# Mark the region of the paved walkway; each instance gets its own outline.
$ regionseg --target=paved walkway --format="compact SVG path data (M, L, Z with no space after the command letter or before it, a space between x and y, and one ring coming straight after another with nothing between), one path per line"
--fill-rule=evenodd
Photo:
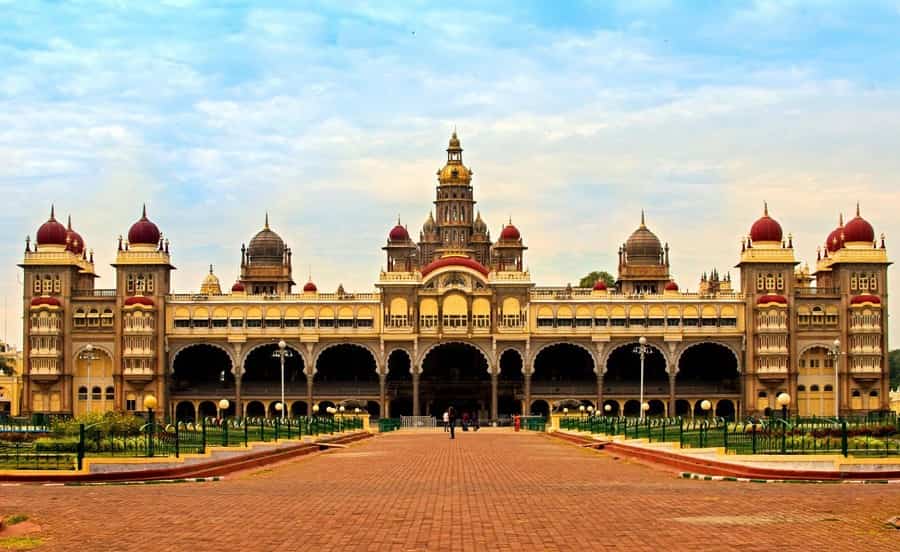
M900 485L806 484L763 484L682 480L668 472L529 433L460 433L454 442L441 433L403 434L383 435L351 447L228 478L222 482L140 486L78 487L0 487L0 513L27 513L42 526L46 544L39 550L305 550L567 550L606 547L629 549L838 550L888 550L900 546L900 531L886 528L882 521L900 513Z

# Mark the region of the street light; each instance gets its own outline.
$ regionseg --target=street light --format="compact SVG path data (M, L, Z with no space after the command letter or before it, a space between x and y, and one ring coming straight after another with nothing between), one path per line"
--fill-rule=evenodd
M84 351L79 355L79 359L87 361L87 378L88 400L87 408L88 412L92 412L92 400L93 390L91 382L92 361L99 358L94 350L94 346L91 344L87 344L84 349Z
M584 417L585 409L585 405L581 404L579 407L580 416L583 418Z
M274 407L277 412L281 414L282 421L284 418L284 408L283 403L279 402L276 402L274 406Z
M287 343L283 340L278 341L278 350L272 352L273 358L280 358L281 394L281 404L283 405L285 401L285 377L284 373L285 361L285 357L293 357L293 351L287 349ZM283 408L278 411L280 411L282 420L284 420L286 413Z
M603 408L606 413L609 414L612 410L612 406L609 404L605 404Z
M148 414L149 440L148 438L148 453L150 457L154 456L155 427L154 410L157 406L157 399L152 394L144 397L143 405L147 408Z
M777 404L781 407L783 419L787 420L788 406L791 402L791 398L789 394L784 391L777 396L776 400Z
M639 401L642 405L640 417L642 420L645 415L645 410L643 409L644 399L644 379L645 359L646 355L653 352L653 348L647 345L647 337L641 336L638 341L638 345L634 347L633 352L639 355L640 359L640 394Z
M835 338L829 351L829 353L832 358L832 362L835 376L834 391L834 406L835 418L840 418L839 391L839 371L841 351L841 343L839 338Z
M704 417L708 417L708 414L712 406L711 402L708 400L703 400L700 405L702 410L704 411Z
M320 408L318 404L314 404L312 407L312 411L314 415L319 413Z
M230 405L229 400L223 398L218 402L218 406L220 410L219 417L224 419L226 413Z
M643 419L646 415L650 408L650 406L648 402L642 402L641 407L641 418Z
M587 408L588 414L590 416L592 416L594 412L595 408L591 405L590 404Z

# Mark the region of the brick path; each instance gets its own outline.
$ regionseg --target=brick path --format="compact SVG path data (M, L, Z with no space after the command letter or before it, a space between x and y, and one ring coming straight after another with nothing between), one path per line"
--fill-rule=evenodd
M802 484L762 484L681 480L668 472L529 433L482 432L461 434L451 442L442 433L385 435L351 447L228 478L222 482L167 485L92 487L0 487L0 513L25 512L42 525L46 544L39 550L273 550L327 549L332 550L551 550L598 549L599 545L627 549L839 550L885 550L900 547L900 531L888 529L881 522L900 513L900 485Z

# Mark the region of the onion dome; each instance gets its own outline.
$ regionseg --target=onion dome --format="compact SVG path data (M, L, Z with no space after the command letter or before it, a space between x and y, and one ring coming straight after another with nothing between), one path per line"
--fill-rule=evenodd
M865 304L880 305L881 301L879 297L874 295L868 294L862 294L852 298L850 302L851 305L860 305Z
M409 241L409 235L407 229L401 225L399 218L397 224L390 230L388 240L392 242L402 242Z
M607 285L605 283L602 279L598 279L595 283L593 287L593 291L607 291L608 289Z
M425 266L421 271L422 275L424 276L440 268L450 266L459 266L469 268L478 272L486 276L489 274L489 269L475 260L468 257L456 256L449 256L440 258Z
M519 230L513 225L510 218L509 224L505 225L500 234L500 241L518 241L521 237Z
M317 292L317 287L313 281L309 280L303 287L303 292L308 293L312 293Z
M764 215L753 224L750 231L750 235L752 242L781 242L783 238L783 232L780 224L774 219L769 216L767 208L767 204L764 204Z
M432 212L429 212L429 215L422 227L422 232L425 234L429 234L435 231L436 224Z
M283 262L285 246L284 242L280 236L269 228L268 213L265 217L264 228L255 235L251 240L249 244L248 251L249 261L255 265L263 265L268 264L280 266Z
M635 230L627 240L625 246L626 260L629 265L657 265L662 264L662 259L663 249L660 241L656 235L646 227L643 210L641 216L641 222L639 228Z
M862 242L872 244L875 239L875 233L872 225L860 216L859 204L857 202L856 216L845 225L843 231L845 243L858 242Z
M844 231L843 215L839 214L839 225L827 236L825 245L828 252L833 252L837 251L843 247L844 243L843 235Z
M462 164L462 159L461 155L463 150L461 146L455 130L454 131L449 142L447 150L448 158L446 165L437 172L440 183L450 182L461 183L468 183L471 179L472 171Z
M213 266L210 265L208 274L206 275L200 288L200 293L207 295L222 295L219 278L213 273Z
M679 287L676 282L672 281L670 281L664 286L664 291L679 291Z
M768 294L760 296L757 300L758 305L772 304L776 304L787 305L788 302L786 297L782 295L776 294Z
M67 231L65 227L55 219L54 207L51 206L50 218L39 227L36 236L37 245L57 245L66 246L66 241Z
M245 286L239 281L237 281L232 285L231 290L233 293L238 292L244 292L245 290Z
M139 306L154 307L154 302L151 298L140 295L134 295L136 296L131 296L125 299L124 306Z
M483 220L479 211L477 215L476 219L473 224L473 229L475 233L486 234L488 230L486 223Z
M157 225L148 219L145 205L144 205L141 218L130 227L128 234L128 242L133 245L135 244L150 245L158 245L161 235L161 233Z
M61 303L58 299L54 297L44 296L39 296L31 299L30 305L33 307L45 306L54 307L60 307Z
M83 253L84 249L84 241L80 234L72 229L71 216L69 216L68 219L66 239L67 247L73 252L77 254Z

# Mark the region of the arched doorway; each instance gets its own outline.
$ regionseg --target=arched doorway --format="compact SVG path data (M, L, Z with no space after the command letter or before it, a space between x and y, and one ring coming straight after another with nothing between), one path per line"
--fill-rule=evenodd
M797 391L795 395L798 412L800 416L835 416L835 400L834 387L835 371L833 359L828 349L822 346L812 347L801 353L798 363Z
M736 411L735 406L733 401L726 399L724 399L717 402L715 409L715 415L731 421L735 420Z
M640 395L640 382L641 364L640 355L635 352L635 347L639 344L635 342L619 346L611 352L607 361L607 371L604 377L604 394L637 399ZM649 345L650 352L644 355L644 400L648 402L650 398L667 398L669 394L668 375L666 371L666 360L663 352L654 346ZM624 416L632 416L627 402L624 411ZM634 401L637 405L636 416L640 413L640 401Z
M309 415L308 414L308 406L306 401L294 401L290 408L291 416L295 418Z
M625 402L623 410L623 415L626 417L636 417L640 416L640 401L631 399Z
M523 363L521 354L516 349L508 349L501 353L499 360L498 395L498 416L503 419L522 413L522 398L524 384Z
M679 370L676 376L676 394L683 396L698 396L705 397L727 395L737 395L740 391L740 374L738 368L738 361L733 351L726 346L718 343L705 342L689 346L681 355L678 361Z
M180 401L176 407L175 416L177 421L193 422L193 421L197 420L194 405L189 401Z
M277 343L271 343L254 348L247 356L244 362L244 373L242 377L242 396L254 395L280 399L281 387L281 361L275 354L278 349ZM285 394L294 397L306 397L306 377L304 371L304 361L300 352L288 346L284 367Z
M76 354L75 367L72 389L74 393L73 401L75 413L80 414L91 412L103 412L115 410L115 391L112 370L112 359L106 351L95 346L92 351L82 350ZM103 392L102 390L112 388L112 394Z
M648 401L649 409L647 412L647 416L661 417L666 415L666 408L665 404L662 400L655 399Z
M608 416L620 417L620 409L618 401L610 400L605 400L603 407L603 415ZM606 407L609 406L609 410L607 413Z
M386 393L389 404L386 414L392 417L409 416L413 414L412 386L411 359L408 352L402 349L395 349L389 353L387 360Z
M533 416L542 416L548 419L550 412L550 406L547 400L534 400L530 406L530 410L529 414Z
M423 361L420 388L420 398L424 414L441 417L450 405L454 406L458 413L478 414L479 418L485 421L489 419L491 400L490 374L488 372L488 362L480 350L473 345L460 342L452 342L439 345L428 351Z
M266 411L265 407L262 402L258 401L250 401L246 406L245 413L246 417L259 417L257 418L265 417Z
M675 416L690 417L692 414L692 409L691 404L688 400L678 399L675 404Z
M378 396L379 390L379 380L376 361L372 353L367 348L355 344L345 343L328 347L319 354L316 360L316 368L313 391L314 396L331 397L340 400L351 398Z
M218 409L216 403L209 401L204 401L199 404L198 409L199 416L201 419L209 417L217 417L218 413Z
M220 347L208 344L193 344L178 351L173 361L172 392L175 396L181 395L212 394L223 397L233 396L235 379L233 374L231 357Z
M370 420L374 420L380 418L381 410L379 403L376 401L367 401L365 408L365 412L369 414Z
M594 370L594 361L592 355L583 347L569 343L557 343L542 348L537 354L534 360L534 369L531 382L531 391L532 395L549 396L557 400L593 397L597 396L597 376Z

